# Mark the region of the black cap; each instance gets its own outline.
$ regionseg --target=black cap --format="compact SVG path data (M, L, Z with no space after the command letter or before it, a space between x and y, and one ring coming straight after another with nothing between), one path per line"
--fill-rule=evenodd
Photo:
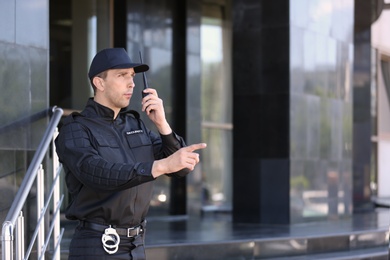
M133 63L124 48L108 48L100 51L96 54L91 63L90 68L87 76L91 79L98 74L104 71L111 69L129 68L133 68L136 73L147 71L150 67L148 65L140 63Z

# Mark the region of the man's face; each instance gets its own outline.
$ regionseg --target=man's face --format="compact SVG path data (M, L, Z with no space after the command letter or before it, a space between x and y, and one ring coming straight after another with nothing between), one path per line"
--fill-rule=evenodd
M110 108L115 111L128 106L133 93L133 90L135 86L134 79L135 73L133 68L129 68L125 69L112 69L107 71L107 75L105 79L102 79L102 91L98 91L99 93L99 101L104 105Z

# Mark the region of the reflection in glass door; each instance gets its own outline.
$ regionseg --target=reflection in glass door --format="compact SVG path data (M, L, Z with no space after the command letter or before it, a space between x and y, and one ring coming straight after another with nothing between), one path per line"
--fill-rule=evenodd
M208 144L208 148L204 150L203 157L203 196L202 207L203 211L220 211L231 210L232 198L232 189L231 185L232 175L232 87L231 54L231 31L229 9L228 1L209 1L203 4L201 28L202 93L202 139Z

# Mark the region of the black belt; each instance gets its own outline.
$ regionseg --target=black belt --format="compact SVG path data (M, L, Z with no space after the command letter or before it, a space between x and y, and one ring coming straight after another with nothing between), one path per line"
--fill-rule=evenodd
M145 219L142 223L136 226L128 228L117 228L119 227L111 226L111 227L115 229L119 236L123 236L132 238L144 233L144 227L146 223ZM98 231L104 233L105 229L109 228L109 226L95 223L86 221L80 221L80 226L96 231Z

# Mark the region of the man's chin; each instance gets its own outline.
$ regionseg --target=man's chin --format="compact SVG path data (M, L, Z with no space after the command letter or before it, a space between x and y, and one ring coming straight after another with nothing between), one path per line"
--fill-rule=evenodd
M125 102L122 104L122 108L127 108L130 104L130 100L129 102Z

